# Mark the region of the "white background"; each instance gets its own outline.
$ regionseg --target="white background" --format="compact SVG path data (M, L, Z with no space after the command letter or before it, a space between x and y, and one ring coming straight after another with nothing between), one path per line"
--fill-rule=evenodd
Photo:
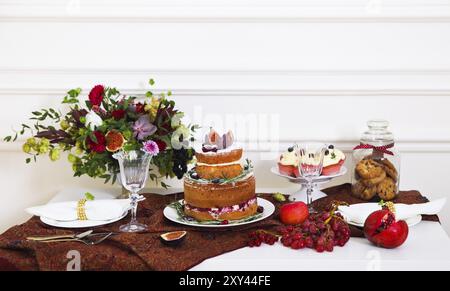
M125 93L143 93L150 77L155 77L157 90L171 89L177 102L191 119L206 126L219 122L224 127L241 128L237 135L241 141L252 140L247 149L249 157L255 161L258 187L292 191L292 185L269 174L272 163L265 151L277 149L277 140L281 141L280 149L295 141L313 139L331 142L348 152L358 140L369 118L385 118L389 120L402 154L401 189L418 189L430 199L449 195L450 127L450 0L375 1L273 0L216 0L166 1L120 0L108 1L0 0L0 136L8 135L24 121L31 111L49 106L57 106L68 89L81 86L86 90L96 84L115 85ZM12 144L0 143L0 231L26 219L25 207L45 202L64 187L112 187L88 178L72 178L70 166L65 159L53 163L44 158L37 164L25 165L20 142ZM450 204L440 216L446 229L450 233ZM258 130L249 130L256 123ZM350 181L347 176L339 182Z

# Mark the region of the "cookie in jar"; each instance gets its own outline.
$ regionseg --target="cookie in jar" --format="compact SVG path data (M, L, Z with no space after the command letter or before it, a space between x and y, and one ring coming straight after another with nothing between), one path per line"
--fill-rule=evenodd
M396 149L393 135L388 129L389 123L384 120L371 120L367 122L369 128L368 131L364 132L359 145L355 147L353 151L354 171L352 179L352 195L357 198L368 201L378 201L382 200L387 201L395 199L399 190L399 183L400 177L399 173L400 165L400 155Z

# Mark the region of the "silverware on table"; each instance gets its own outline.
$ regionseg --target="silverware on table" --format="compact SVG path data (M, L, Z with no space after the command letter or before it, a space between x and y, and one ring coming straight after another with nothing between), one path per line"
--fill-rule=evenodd
M42 240L38 242L41 242L45 243L58 242L78 242L83 243L86 245L95 245L99 244L107 239L115 233L111 232L109 233L103 233L103 234L100 238L96 238L101 234L96 234L88 236L86 236L82 238L64 238L58 239Z
M41 236L33 236L25 238L28 240L37 241L42 241L60 239L81 239L90 235L93 233L93 230L89 230L79 234L67 234L61 235Z

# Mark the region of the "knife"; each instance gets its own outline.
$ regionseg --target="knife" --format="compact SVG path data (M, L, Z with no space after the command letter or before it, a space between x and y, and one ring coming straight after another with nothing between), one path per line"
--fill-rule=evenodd
M92 234L93 230L88 230L88 231L78 234L70 234L62 235L42 236L35 236L25 238L28 240L35 241L43 241L57 239L81 239L86 237Z

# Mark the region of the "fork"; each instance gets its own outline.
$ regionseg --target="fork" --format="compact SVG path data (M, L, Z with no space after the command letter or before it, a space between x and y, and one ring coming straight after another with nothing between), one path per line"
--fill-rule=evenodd
M99 239L95 240L92 240L88 238L80 239L76 238L70 239L58 239L42 241L42 242L46 243L55 242L80 242L85 244L86 245L95 245L99 244L107 239L115 233L111 232L107 234Z

